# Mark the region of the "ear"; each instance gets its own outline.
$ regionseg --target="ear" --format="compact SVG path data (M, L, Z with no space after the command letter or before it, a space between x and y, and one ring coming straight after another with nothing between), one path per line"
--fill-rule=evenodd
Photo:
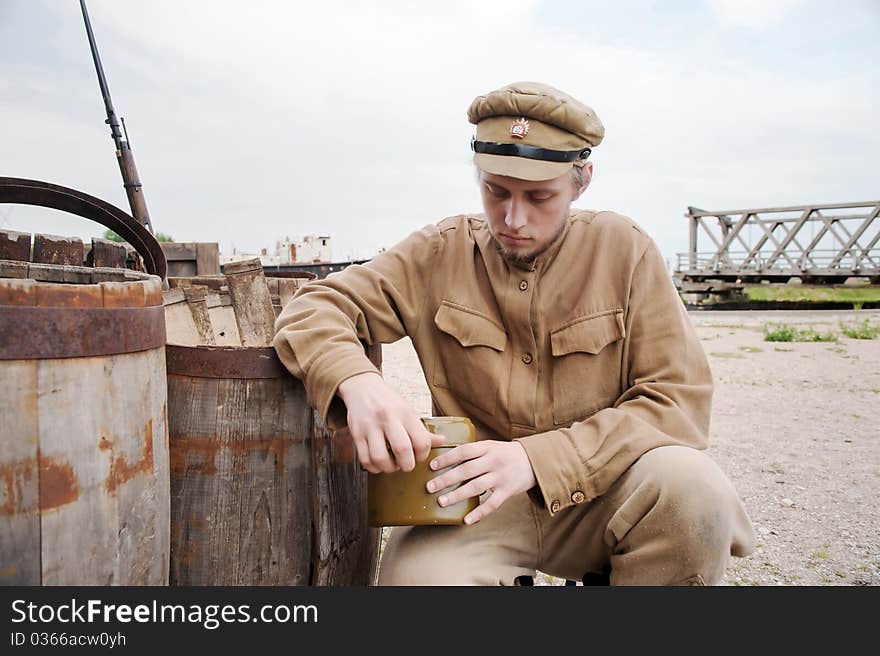
M576 197L572 200L577 200L586 190L590 184L593 173L593 163L588 161L585 164L582 169L583 173L583 183L576 192Z

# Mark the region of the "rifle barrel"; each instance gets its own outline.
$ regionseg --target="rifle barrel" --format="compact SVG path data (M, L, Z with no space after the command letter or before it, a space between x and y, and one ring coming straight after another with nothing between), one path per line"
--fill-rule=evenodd
M112 101L87 10L85 0L80 0L81 8L91 51L107 115L106 123L110 126L111 132L116 148L116 154L125 189L134 218L152 232L152 227L143 192L142 187L127 136L123 137Z

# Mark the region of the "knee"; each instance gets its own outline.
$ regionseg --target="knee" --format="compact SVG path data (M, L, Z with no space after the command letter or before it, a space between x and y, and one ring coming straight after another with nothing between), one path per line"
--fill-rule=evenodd
M426 586L449 585L478 585L487 583L472 578L480 573L472 571L456 552L451 534L461 530L456 527L434 526L420 526L394 529L382 556L379 569L378 586L405 586L422 585Z
M635 474L640 477L640 487L654 503L649 513L657 514L670 534L677 535L686 543L692 543L702 549L714 547L721 551L748 552L754 539L744 508L730 480L705 452L682 446L668 446L657 448L644 454L633 467Z

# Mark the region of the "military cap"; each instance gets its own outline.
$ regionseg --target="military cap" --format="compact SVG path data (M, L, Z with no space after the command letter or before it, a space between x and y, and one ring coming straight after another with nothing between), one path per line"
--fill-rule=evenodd
M571 96L549 85L533 82L516 82L475 98L468 109L468 120L477 127L471 143L477 166L485 172L529 180L546 180L560 176L575 165L582 166L593 148L601 142L604 136L604 127L594 110Z

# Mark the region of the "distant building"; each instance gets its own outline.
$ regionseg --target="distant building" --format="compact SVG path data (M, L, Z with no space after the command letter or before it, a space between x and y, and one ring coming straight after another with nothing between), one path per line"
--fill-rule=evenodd
M220 254L220 264L259 257L264 266L278 266L298 264L332 262L331 236L306 235L301 240L291 239L288 235L283 239L276 241L274 253L270 254L266 248L261 249L261 253L250 253L240 252L234 248L231 254Z

